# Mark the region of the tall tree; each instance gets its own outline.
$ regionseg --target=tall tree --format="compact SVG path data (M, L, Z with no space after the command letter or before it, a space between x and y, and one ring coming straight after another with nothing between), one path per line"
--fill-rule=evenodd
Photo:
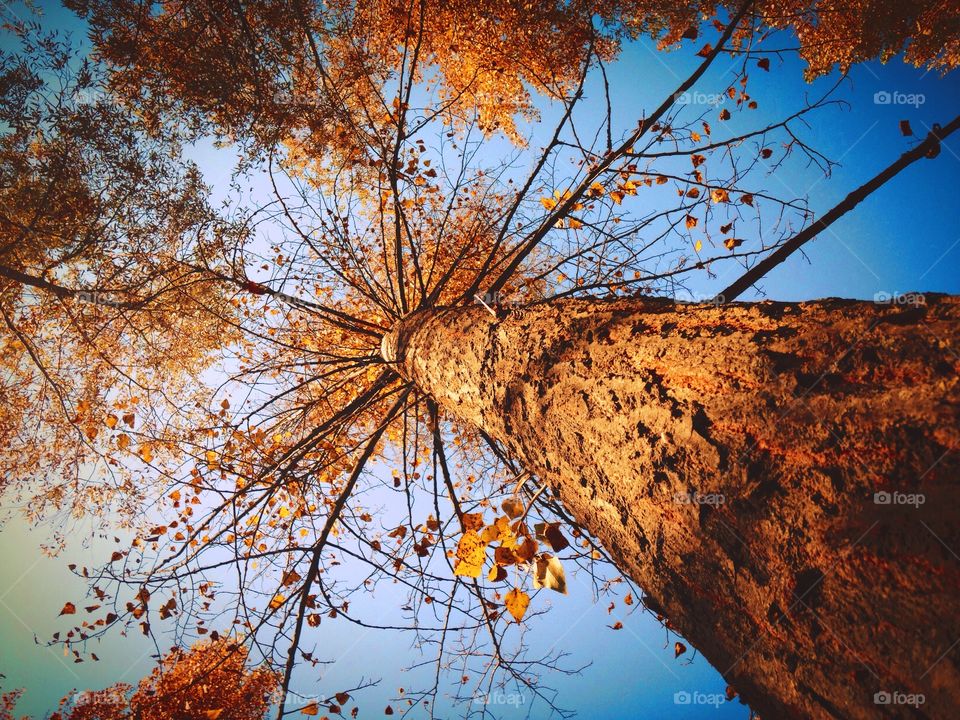
M465 423L481 428L551 487L579 524L590 529L647 594L643 601L696 645L764 718L876 717L875 694L905 686L925 696L924 713L945 718L960 704L958 668L953 662L939 663L958 628L957 565L950 549L960 543L956 509L960 494L960 380L956 358L943 350L960 340L960 305L956 298L928 296L926 304L909 308L852 301L705 306L646 300L548 302L499 321L481 308L428 310L408 316L384 339L384 355L407 378Z
M557 657L530 658L523 653L522 628L536 613L535 588L564 589L564 566L615 579L595 562L611 551L619 568L648 586L668 629L686 631L717 664L739 647L718 621L730 608L693 620L706 605L678 590L691 582L656 577L564 488L584 471L555 475L500 419L463 417L457 388L425 372L420 376L381 357L381 338L411 313L450 305L481 329L519 309L531 321L565 311L565 297L672 293L721 265L748 265L788 247L800 227L817 228L804 197L779 196L764 188L764 176L793 162L811 162L827 173L834 163L808 141L807 120L838 101L831 91L775 120L747 126L760 102L749 76L769 71L786 35L771 28L796 27L811 74L906 48L913 61L944 68L955 66L957 28L950 9L919 2L886 12L884 24L863 4L689 2L70 2L90 23L97 62L79 69L37 27L13 26L22 48L5 59L2 89L16 100L4 135L3 184L12 208L26 213L5 218L2 289L9 329L3 359L21 410L3 416L4 460L14 468L25 429L19 418L40 415L46 425L35 444L48 464L83 446L72 465L78 488L82 463L97 457L130 512L134 540L98 567L78 569L100 601L61 639L79 660L86 641L118 625L151 635L167 619L184 645L234 626L244 628L250 654L273 663L281 672L280 717L302 708L289 692L297 663L318 661L301 644L328 617L366 627L404 627L438 648L433 685L410 693L404 701L433 709L443 674L456 661L467 701L507 680L529 688L549 707L558 709L537 673L557 667ZM778 397L825 355L812 351L774 383L769 352L796 351L764 308L729 309L737 325L711 320L729 311L709 308L654 315L666 351L677 344L666 324L689 317L703 355L719 365L721 351L757 359L741 413ZM664 45L695 52L696 69L627 127L618 126L606 68L623 42L652 34ZM735 374L726 370L709 405L674 406L683 378L651 379L650 426L692 438L691 459L718 473L721 451L708 443L742 450L743 440L721 437L721 405L732 401ZM243 153L232 191L256 174L269 183L272 197L252 209L215 208L184 158L188 142L235 143ZM760 707L799 713L818 706L814 694L834 685L814 670L805 686L772 690L786 660L755 672L737 671L748 697ZM703 539L704 557L694 557L705 580L711 562L749 562L719 538L720 510L679 526ZM409 590L402 624L362 614L363 595L389 581ZM772 558L773 567L800 573L777 581L781 594L819 584L825 563ZM747 507L743 521L772 514L783 500L768 484L785 483L783 494L801 491L778 475L788 465L770 460L766 479L771 504ZM866 386L931 382L937 370L843 381ZM814 306L836 329L831 344L840 340L850 309ZM718 109L683 102L706 84L726 104ZM859 489L867 480L851 462L819 449ZM952 337L953 301L937 302L930 316ZM820 647L810 624L798 635L797 663ZM580 111L589 87L607 108L598 123ZM750 466L727 488L732 499L767 468ZM741 625L773 623L749 597ZM845 384L820 400L841 418ZM802 520L785 525L839 553ZM855 499L833 492L841 528ZM531 124L537 107L549 102L553 126ZM737 62L720 80L710 80L719 57ZM574 305L602 319L613 305ZM957 126L929 135L921 157ZM925 347L904 329L904 353ZM31 73L38 58L48 57L53 73ZM378 461L394 468L392 479L370 470ZM784 648L761 634L766 652ZM222 568L235 570L238 583L226 583Z

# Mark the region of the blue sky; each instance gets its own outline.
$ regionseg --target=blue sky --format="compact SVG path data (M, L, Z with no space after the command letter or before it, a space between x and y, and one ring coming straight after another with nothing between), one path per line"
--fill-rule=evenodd
M769 275L762 284L767 298L797 300L832 296L870 298L879 292L960 292L960 193L956 180L960 166L960 137L946 141L938 159L919 161ZM594 603L586 577L573 577L569 596L552 598L552 608L529 638L534 649L561 649L570 653L569 666L589 665L579 675L545 677L545 683L558 689L557 703L590 718L747 718L748 712L737 703L712 704L726 683L699 655L690 662L673 659L673 642L659 625L640 612L627 616L607 613L605 602ZM97 651L103 662L74 665L41 642L62 627L56 617L65 594L83 592L83 584L66 570L67 563L102 558L113 541L89 537L90 529L82 523L66 529L74 545L60 558L48 558L40 552L45 530L29 529L14 515L0 530L0 642L0 687L28 689L20 711L39 714L53 709L58 698L72 688L97 688L121 679L134 680L149 670L154 647L141 637L109 637ZM809 196L810 207L820 214L916 143L935 122L946 123L960 112L960 75L941 76L907 66L896 58L888 64L870 63L855 67L840 92L849 109L829 109L816 116L803 135L820 150L840 163L831 177L794 163L786 171L765 178L767 188ZM382 678L380 685L363 693L363 708L378 708L395 701L398 687L415 687L417 676L398 671L412 656L409 636L357 632L351 625L325 622L307 642L317 644L319 656L338 657L336 665L298 671L295 687L305 695L326 694L354 684L359 676ZM648 42L632 44L608 70L620 109L617 117L625 126L670 91L698 62L689 48L667 55L656 53ZM815 96L836 80L828 77L807 85L798 59L774 60L770 73L752 72L751 88L762 104L754 118L773 119L800 106L806 93ZM509 690L493 698L504 717L525 716L530 695ZM229 174L231 160L211 152L198 157L212 183ZM737 277L732 268L715 280L697 279L694 286L705 294L715 292ZM43 24L77 30L80 26L65 12L49 10ZM708 92L724 86L720 63L701 86ZM917 136L903 137L899 121L908 119ZM370 600L387 608L395 605L387 595ZM619 619L625 623L622 631L608 628ZM914 104L899 102L914 96ZM751 291L743 299L759 297Z

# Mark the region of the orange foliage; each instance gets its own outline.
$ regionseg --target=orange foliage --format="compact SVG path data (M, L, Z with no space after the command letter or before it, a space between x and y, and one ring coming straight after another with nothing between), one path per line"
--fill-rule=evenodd
M155 669L134 688L122 683L99 691L89 691L64 699L59 712L51 716L51 720L205 720L261 720L269 709L278 681L275 674L265 669L248 669L248 648L226 640L195 644L189 651L174 649L163 658L159 667Z

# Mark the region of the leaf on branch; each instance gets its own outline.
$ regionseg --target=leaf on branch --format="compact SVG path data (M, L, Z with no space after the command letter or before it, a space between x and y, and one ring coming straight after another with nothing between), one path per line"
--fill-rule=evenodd
M692 229L698 226L698 219L693 216L688 214L686 217L685 224L687 229Z
M722 121L730 120L731 114L728 109L724 108L719 114L719 119Z
M713 50L712 44L708 43L697 52L697 56L707 58Z
M725 247L729 250L733 250L743 244L744 241L742 239L734 238L728 238L724 240Z
M484 525L483 517L482 513L464 513L462 520L464 531L479 531Z
M507 572L501 565L494 565L490 570L487 576L488 581L493 582L499 582L507 578Z
M456 552L458 561L454 569L454 575L479 578L482 572L482 568L486 558L486 545L474 530L469 530L464 533L459 542Z
M562 533L558 523L539 523L535 525L535 533L537 538L548 543L555 552L559 552L569 547L569 542Z
M563 567L559 560L555 557L548 554L543 554L536 560L536 571L534 577L534 587L538 589L543 588L554 590L562 594L567 594L565 575Z
M520 589L514 588L506 594L504 601L507 609L517 622L521 621L529 605L530 599L526 593Z
M757 63L758 67L763 70L769 72L770 68L770 62L769 58L760 58Z
M523 502L516 498L508 498L502 502L501 506L504 512L511 518L516 518L521 516L525 510L525 506Z
M684 644L680 642L676 642L674 648L675 654L675 658L686 652L687 648Z
M76 609L75 605L71 602L67 602L59 614L60 616L65 615L71 615L76 613Z
M729 202L729 194L727 190L722 188L714 188L711 192L711 200L716 204Z

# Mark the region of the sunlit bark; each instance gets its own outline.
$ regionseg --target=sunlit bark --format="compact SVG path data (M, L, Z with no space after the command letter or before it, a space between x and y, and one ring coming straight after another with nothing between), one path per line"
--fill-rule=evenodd
M909 705L880 708L873 700L877 692L923 693L929 717L947 717L960 702L957 641L960 615L960 541L958 340L960 336L960 298L927 296L906 306L842 300L705 307L642 299L608 302L586 300L546 303L498 319L484 307L433 310L409 316L384 339L382 353L449 413L481 428L505 445L556 491L575 518L602 541L620 565L648 593L648 602L701 651L764 718L876 717L882 709L913 718Z

